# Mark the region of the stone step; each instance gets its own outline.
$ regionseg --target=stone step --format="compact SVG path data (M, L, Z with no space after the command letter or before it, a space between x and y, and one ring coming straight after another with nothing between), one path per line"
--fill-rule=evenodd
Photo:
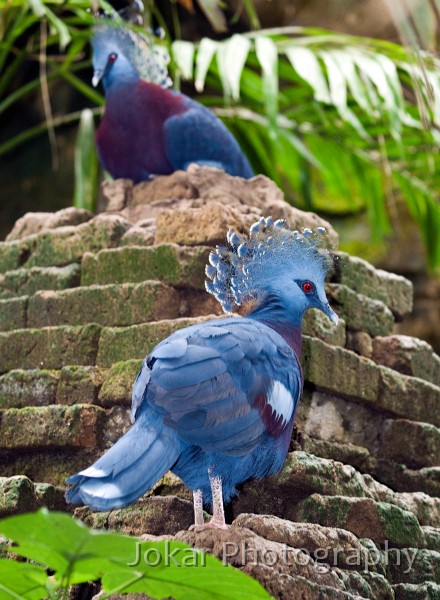
M414 549L413 553L402 552L401 556L390 553L390 563L388 568L392 582L395 584L409 584L419 586L424 586L429 582L436 585L436 589L437 595L440 590L440 552L426 549ZM410 598L418 598L418 596L413 596ZM438 595L433 597L437 599Z
M343 252L335 252L335 273L332 280L336 283L344 284L353 290L359 293L378 300L382 302L389 307L398 320L400 320L412 311L413 301L413 287L410 281L398 275L374 268L371 264L360 258L351 256Z
M203 322L216 317L213 315L210 316L186 319L186 318L167 320L126 327L107 327L102 330L96 364L103 367L109 367L118 362L134 359L142 359L161 341L175 331L184 327Z
M27 407L19 409L11 408L2 411L0 425L0 448L4 450L59 449L68 448L89 449L97 447L101 447L102 431L104 427L105 411L100 407L88 405L81 405L65 406L52 405L41 407Z
M159 282L150 281L137 284L113 284L102 286L91 286L56 292L39 292L29 299L27 324L31 328L64 325L83 325L89 323L95 323L106 326L124 326L151 321L172 318L179 312L180 304L180 296L176 290Z
M372 342L372 359L379 364L382 364L402 373L408 375L420 378L431 382L435 385L440 385L440 357L434 353L433 348L426 342L417 338L401 335L394 335L385 337L376 337Z
M165 320L127 327L102 327L94 323L82 326L59 326L23 329L0 333L0 375L13 370L20 364L23 370L41 369L46 370L61 369L67 365L108 367L121 360L129 360L134 358L143 359L153 347L163 339L178 329L213 318L209 317Z
M99 391L106 376L108 370L93 366L80 366L65 366L58 370L33 369L29 370L17 369L0 376L0 408L22 408L28 406L48 406L52 404L62 404L66 405L81 404L90 404L97 403Z
M101 328L94 323L82 326L70 326L48 327L36 329L23 329L7 332L0 332L0 374L13 370L19 365L24 369L60 369L66 365L95 365Z
M32 296L0 301L0 329L7 330L21 329L26 327L35 328L65 325L84 325L90 323L111 326L124 326L154 320L172 318L180 311L180 294L173 288L159 282L146 281L138 284L114 284L76 288L60 291L41 291Z
M359 538L368 538L382 546L387 542L391 547L408 548L423 548L425 543L423 531L415 515L411 512L389 503L375 501L370 498L357 498L341 496L326 496L319 494L312 494L304 500L298 503L295 510L296 521L316 523L326 527L337 527L350 531Z
M204 289L205 273L205 266L208 262L208 256L211 248L201 246L193 247L182 247L175 244L162 244L152 247L143 247L129 246L102 250L95 254L88 253L84 255L81 267L81 285L86 286L98 284L103 285L113 283L137 283L147 280L158 280L171 285L188 286Z
M61 290L80 286L81 266L75 262L64 267L42 267L22 268L12 271L8 271L4 274L0 275L0 299L8 299L20 296L29 296L34 294L40 290Z
M36 266L42 267L63 266L80 261L85 252L97 252L103 248L116 247L124 233L130 228L131 224L121 216L101 214L87 222L76 226L66 226L51 230L47 230L16 241L0 242L0 273L4 273L24 267L30 268Z
M397 416L440 426L440 413L438 409L440 401L440 388L420 379L404 375L386 367L380 366L368 359L343 348L331 346L321 340L304 336L302 359L305 380L315 385L322 390L370 404L378 410L386 411Z
M68 509L67 504L64 499L64 490L47 483L34 483L28 477L18 475L11 477L0 477L0 519L13 514L34 511L43 506L45 506L52 510L61 510L65 511Z
M349 327L353 330L367 332L372 338L379 335L384 336L388 335L392 332L394 324L394 318L392 312L382 301L372 299L365 295L356 292L343 284L336 284L328 283L326 287L327 296L330 303L338 315L345 320Z

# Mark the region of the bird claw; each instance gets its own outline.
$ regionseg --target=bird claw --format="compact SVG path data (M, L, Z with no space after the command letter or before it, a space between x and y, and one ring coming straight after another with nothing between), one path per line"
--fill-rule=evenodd
M228 530L230 526L226 524L221 522L214 521L214 519L210 519L212 520L208 522L200 525L196 525L194 524L190 526L189 530L198 533L205 530L210 529Z

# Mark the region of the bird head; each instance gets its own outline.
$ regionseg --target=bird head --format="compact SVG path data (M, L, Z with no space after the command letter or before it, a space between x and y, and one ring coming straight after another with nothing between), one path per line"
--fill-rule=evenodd
M338 320L336 313L330 307L324 290L324 280L331 263L329 252L319 248L326 229L319 226L315 232L306 228L302 232L289 230L282 219L274 221L269 217L263 218L250 227L249 236L243 236L231 231L227 233L227 246L217 246L216 250L210 253L206 274L209 279L205 284L208 292L214 295L221 304L225 312L232 312L233 308L249 301L253 304L255 310L265 311L278 310L288 314L291 322L300 322L306 310L310 308L320 309L331 320L336 324Z
M117 25L101 25L95 28L92 40L94 74L91 82L95 87L101 80L106 91L111 87L115 85L143 79L149 82L168 88L172 83L168 75L167 66L169 59L168 51L162 46L155 45L152 39L137 33L128 28Z

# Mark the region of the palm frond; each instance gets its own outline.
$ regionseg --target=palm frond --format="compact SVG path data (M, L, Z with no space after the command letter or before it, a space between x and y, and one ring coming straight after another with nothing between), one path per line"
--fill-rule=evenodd
M214 95L204 96L199 99L218 112L245 149L256 171L264 172L282 186L288 198L299 205L328 213L367 210L374 236L383 237L389 233L392 216L388 207L397 195L406 202L421 231L431 268L440 268L440 159L438 150L440 115L440 61L431 55L420 51L417 59L403 46L385 41L339 34L324 30L293 27L235 36L221 43L206 38L194 46L194 61L185 60L184 71L187 78L195 81L197 92L207 88L215 91ZM430 98L429 110L419 110L418 98ZM172 53L176 66L180 68L179 46L172 45Z

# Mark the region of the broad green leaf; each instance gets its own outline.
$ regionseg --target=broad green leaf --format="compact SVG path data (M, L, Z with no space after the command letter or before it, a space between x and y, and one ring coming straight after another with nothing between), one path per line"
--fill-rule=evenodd
M179 69L182 74L183 78L189 80L193 78L194 54L194 45L190 42L185 41L181 40L175 40L172 45L172 51L173 57Z
M294 68L301 77L311 85L315 93L315 99L319 102L330 103L331 101L329 90L323 71L316 54L307 48L299 46L292 46L285 49L285 53Z
M20 563L11 559L0 559L0 600L40 600L47 597L48 591L45 584L48 582L48 577L44 568L27 563Z
M162 541L164 542L143 542L138 548L140 559L139 564L133 567L131 575L125 571L116 569L106 572L102 579L103 588L109 594L118 592L145 593L154 598L172 597L176 600L230 600L247 600L270 599L268 592L255 580L232 567L225 565L213 556L198 551L177 542Z
M110 533L91 530L81 522L64 513L50 512L41 508L38 512L9 517L0 521L0 533L19 544L13 550L19 555L46 565L55 571L55 577L58 582L74 584L99 579L104 572L117 567L126 568L127 563L132 562L136 549L136 539Z
M203 38L200 42L197 53L196 60L195 89L200 93L203 92L206 76L218 46L218 42L214 41L209 38Z

